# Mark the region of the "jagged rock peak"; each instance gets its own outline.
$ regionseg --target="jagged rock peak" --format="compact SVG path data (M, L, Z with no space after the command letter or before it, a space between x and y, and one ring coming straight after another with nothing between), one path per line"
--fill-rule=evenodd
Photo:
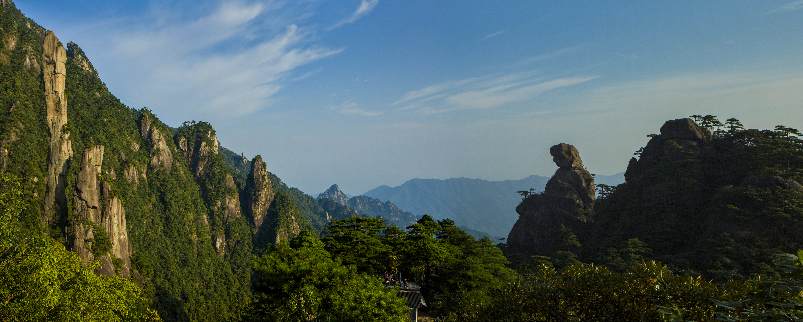
M335 201L343 205L349 205L349 199L339 188L335 183L328 189L323 193L319 194L318 199L327 198Z
M247 210L256 229L255 235L258 232L268 211L268 209L274 197L274 189L264 162L259 154L252 160L251 167L251 171L247 179L246 186L246 191L249 191L250 198L246 201L248 205Z
M208 157L214 155L219 154L219 143L214 130L210 124L206 122L185 122L180 128L175 138L175 142L180 154L181 154L191 167L196 178L201 176L206 173L208 162Z
M43 221L50 223L58 216L57 212L62 212L67 209L66 205L67 201L65 193L66 181L66 175L73 152L69 135L69 128L64 127L67 123L67 103L65 95L66 64L66 52L61 43L52 31L47 31L44 39L42 59L46 115L46 120L50 135L49 141L47 189L45 193Z
M550 149L550 153L553 157L553 160L559 168L582 168L583 166L578 150L574 146L564 143L559 144L551 147Z
M73 42L69 42L67 46L67 56L75 60L78 65L82 67L82 69L90 73L90 74L97 75L97 71L96 70L88 59L83 51L78 45Z

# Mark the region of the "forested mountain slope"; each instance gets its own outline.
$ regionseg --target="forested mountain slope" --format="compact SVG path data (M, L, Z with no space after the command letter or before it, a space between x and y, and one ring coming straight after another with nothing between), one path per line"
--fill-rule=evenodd
M0 154L0 173L19 177L26 206L18 218L27 234L45 234L78 254L84 262L99 260L102 265L95 271L107 275L132 276L141 285L163 319L169 321L217 321L237 319L251 300L251 258L256 225L253 208L259 206L267 230L276 238L289 239L309 225L287 193L274 199L273 194L284 189L278 178L271 180L265 170L263 184L256 186L248 174L256 163L265 166L260 159L230 164L233 159L219 144L212 126L204 122L186 122L176 129L170 128L148 109L133 109L124 105L107 89L85 53L75 43L62 44L57 37L23 15L11 1L3 1L0 13ZM309 218L315 228L321 229L326 218ZM270 181L275 181L279 187L275 190Z

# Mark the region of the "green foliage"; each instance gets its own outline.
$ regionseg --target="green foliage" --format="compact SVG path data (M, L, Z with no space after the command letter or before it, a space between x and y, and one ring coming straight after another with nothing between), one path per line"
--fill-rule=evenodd
M731 279L745 280L756 274L777 276L777 271L768 264L775 254L803 247L803 193L777 185L784 180L803 181L803 141L795 129L779 126L772 130L745 129L737 119L728 119L724 124L711 115L694 117L712 138L691 144L682 140L667 140L659 136L652 137L639 160L632 160L626 174L627 182L610 191L604 191L595 205L595 220L587 230L601 233L577 235L584 246L574 252L580 261L597 263L621 271L635 260L660 260L675 270L694 275L701 274L720 283ZM637 238L649 252L628 253L626 242ZM775 182L768 184L754 184L749 180Z
M100 264L96 261L85 266L75 253L67 251L63 245L48 237L19 233L20 225L16 219L23 210L22 195L19 178L5 173L0 180L0 320L5 321L160 321L159 316L147 307L148 302L141 294L141 290L130 281L116 277L97 276L93 271Z
M90 221L86 221L81 224L91 226L93 230L93 239L88 240L91 244L90 250L94 257L98 258L108 253L112 249L112 245L105 228L94 223Z
M255 301L250 310L248 320L255 321L406 321L407 309L402 299L395 296L397 289L383 287L378 278L360 273L352 266L342 265L339 260L333 260L325 249L323 243L315 238L309 232L304 231L289 242L283 242L273 247L264 255L253 259Z
M547 266L542 266L520 280L492 293L492 303L466 315L461 321L664 321L664 313L669 307L683 312L683 320L711 321L717 309L709 299L726 294L723 290L703 279L671 274L664 265L653 262L645 262L630 267L626 273L613 272L606 268L589 264L578 264L566 267L559 271Z
M265 249L280 240L286 240L295 237L296 232L303 230L308 230L309 226L299 212L292 198L284 191L281 190L276 193L260 228L258 232L254 237L254 244L256 249Z
M381 273L392 273L389 261L390 247L384 244L381 235L385 227L381 219L353 217L333 221L329 228L330 235L323 239L325 249L338 258L346 265L355 265L358 271L374 275Z
M313 230L315 230L310 232L316 235L325 230L328 225L328 221L326 216L326 212L321 206L316 199L304 193L296 188L290 188L275 175L269 172L269 177L276 192L283 191L292 198L299 212L310 225Z
M349 206L341 204L333 200L326 198L322 198L317 200L318 203L325 212L334 220L340 220L347 219L353 217L360 217L361 215L355 210Z

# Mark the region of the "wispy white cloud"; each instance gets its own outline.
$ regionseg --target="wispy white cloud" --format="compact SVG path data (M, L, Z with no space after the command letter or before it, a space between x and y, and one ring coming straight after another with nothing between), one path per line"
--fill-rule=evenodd
M577 52L581 49L588 46L587 44L584 44L565 48L544 54L535 56L525 60L523 63L529 63L537 61L555 58L563 56Z
M161 8L144 17L137 17L127 23L91 30L96 47L105 47L109 50L97 53L101 60L126 63L107 64L113 75L126 75L113 80L119 83L120 92L134 99L134 105L141 102L140 106L160 107L167 109L159 115L201 119L229 119L249 114L269 106L275 96L286 83L299 80L317 73L313 72L294 77L293 72L296 68L343 51L314 45L315 31L297 24L274 4L250 3L239 1L225 1L209 12L187 19L162 19L168 9ZM286 21L288 25L278 26L264 23L275 20ZM95 53L89 52L90 60Z
M480 39L480 41L481 41L497 36L507 31L505 30L501 30L494 33L490 34L489 34Z
M767 15L779 12L790 11L801 9L803 8L803 0L797 0L799 1L795 1L788 3L787 3L780 7L769 11L768 12L764 14Z
M422 89L409 92L394 104L407 104L402 110L417 110L419 114L426 115L441 114L460 109L486 109L500 106L510 103L530 100L547 91L586 82L597 78L597 76L577 76L548 79L544 77L538 77L539 72L527 72L479 77L447 82L426 87Z
M331 105L326 107L326 109L335 111L341 114L354 114L364 116L375 116L382 115L382 112L374 111L367 111L362 109L358 107L358 104L353 102L352 100L348 100L338 105Z
M352 23L358 19L359 19L371 12L378 4L380 0L361 0L360 4L354 13L349 17L328 28L329 30L337 28L343 25Z

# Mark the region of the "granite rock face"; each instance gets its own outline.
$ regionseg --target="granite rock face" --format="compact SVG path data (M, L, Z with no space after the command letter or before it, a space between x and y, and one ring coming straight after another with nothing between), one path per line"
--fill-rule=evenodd
M145 114L141 120L140 129L140 134L143 139L144 140L150 143L151 148L150 161L150 165L156 168L162 168L169 172L171 171L173 163L172 153L163 134L152 124L153 122L150 115Z
M49 143L47 187L45 192L43 221L49 224L65 213L67 208L67 199L65 194L66 178L73 152L71 142L69 138L69 128L64 127L67 123L67 103L65 95L65 88L66 70L65 65L67 57L65 49L52 31L47 31L43 45L43 77L45 89L46 115L46 120L49 131Z
M189 164L195 177L198 178L204 175L208 169L208 162L207 158L212 155L219 153L219 143L213 130L210 130L204 134L194 138L176 137L176 145L180 153Z
M574 146L562 143L551 147L550 152L554 161L559 168L547 184L544 193L529 196L516 208L519 218L508 236L507 243L516 252L527 255L540 254L549 254L559 249L562 242L561 236L567 229L579 235L586 231L594 216L595 188L592 175L584 168L578 151Z
M77 173L75 181L75 192L73 198L74 208L74 212L77 219L73 224L72 247L72 251L77 253L84 263L87 263L95 260L92 250L92 245L95 235L95 230L93 224L98 224L101 220L100 187L97 179L101 169L104 146L94 146L85 149L82 157L80 171Z
M72 251L77 253L83 262L87 263L97 259L102 265L96 269L96 273L109 276L118 275L122 277L130 277L130 265L131 246L128 238L127 225L125 215L121 200L115 196L111 196L111 187L109 183L99 181L98 177L101 172L104 150L104 146L96 145L85 149L82 157L80 169L76 176L73 200L76 219L72 226ZM101 238L108 238L110 249L97 257L92 247ZM121 267L115 267L114 259L120 259ZM102 232L97 231L102 228Z
M266 165L260 156L256 156L252 161L252 167L246 183L246 191L250 192L250 197L247 201L247 211L256 229L255 233L256 235L259 231L274 197L274 189L269 177Z

